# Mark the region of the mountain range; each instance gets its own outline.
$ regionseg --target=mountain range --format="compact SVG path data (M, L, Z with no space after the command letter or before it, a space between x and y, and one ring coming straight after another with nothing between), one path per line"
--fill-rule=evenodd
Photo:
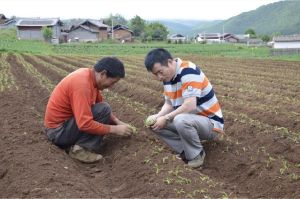
M192 20L159 20L159 22L163 23L168 29L171 34L178 33L183 35L194 36L198 33L206 32L207 33L222 33L224 27L224 32L238 34L244 34L246 30L250 28L254 30L257 35L261 35L266 34L270 35L275 33L278 34L300 34L300 1L291 1L287 0L285 1L281 1L262 6L254 10L247 12L242 13L236 16L234 16L226 20L214 20L210 21Z

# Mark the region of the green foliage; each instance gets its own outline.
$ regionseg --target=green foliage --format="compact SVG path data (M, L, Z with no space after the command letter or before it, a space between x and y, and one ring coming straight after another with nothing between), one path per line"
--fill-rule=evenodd
M133 31L134 35L134 36L138 37L144 32L145 28L146 25L145 20L142 19L142 18L137 15L135 17L130 20L129 25L130 29Z
M260 38L265 42L269 42L271 40L270 36L266 35L264 35Z
M110 16L108 18L104 19L104 23L111 26L111 25L115 26L116 25L127 25L128 22L127 21L123 16L119 14L115 14L115 15L110 14ZM112 23L113 21L113 25Z
M12 28L8 29L0 29L0 40L13 40L17 39L16 36L17 35L16 28Z
M250 27L256 30L256 34L271 34L274 32L280 32L283 34L299 34L300 18L300 1L280 1L278 2L259 7L258 9L240 14L227 20L214 25L207 28L202 28L198 29L198 33L203 31L208 32L221 32L223 25L225 29L225 32L229 32L237 34L242 34L246 29Z
M42 29L42 33L44 38L45 38L46 41L50 41L52 37L53 33L52 28L44 26Z
M166 26L165 26L161 23L157 22L153 22L153 23L148 24L145 29L145 33L144 38L148 40L150 39L153 40L159 41L166 40L168 33L169 33Z
M250 28L246 30L245 33L245 34L249 34L250 36L250 38L256 38L256 32L252 29Z

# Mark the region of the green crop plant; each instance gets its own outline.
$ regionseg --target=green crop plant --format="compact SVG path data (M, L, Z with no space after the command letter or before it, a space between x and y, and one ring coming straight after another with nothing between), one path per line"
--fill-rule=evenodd
M183 172L179 167L180 166L175 166L177 167L173 170L168 171L169 174L177 177L179 174Z
M129 124L129 125L131 129L133 134L137 134L138 132L137 128L133 125L131 124Z
M162 158L162 161L165 165L167 163L168 157L169 156L166 156Z
M276 159L270 156L268 156L268 160L266 161L267 165L268 168L272 162L276 160Z
M181 176L178 175L176 181L175 182L181 185L186 184L190 184L191 182L191 180L187 178L185 178Z
M41 86L45 88L50 92L54 89L55 86L52 83L48 78L44 76L40 73L37 70L34 66L24 60L24 58L20 55L16 54L17 59L23 66L28 74L29 74L36 78Z
M155 172L157 174L162 170L156 162L154 166Z
M150 164L151 163L151 159L148 157L146 157L143 162L145 164Z
M164 183L168 185L173 184L174 180L174 179L167 177L163 180Z
M298 181L300 178L300 176L294 173L293 172L290 176L293 181Z
M185 194L185 190L184 192L183 188L178 189L180 188L177 189L176 187L174 190L177 196L182 195L180 194Z
M164 147L159 147L156 145L155 145L152 151L152 156L159 154L163 151Z
M144 124L146 128L148 128L152 126L154 123L155 125L156 119L154 116L150 116L148 117L144 120Z
M280 169L280 174L283 175L288 169L287 161L285 160L283 160L282 163L282 165Z

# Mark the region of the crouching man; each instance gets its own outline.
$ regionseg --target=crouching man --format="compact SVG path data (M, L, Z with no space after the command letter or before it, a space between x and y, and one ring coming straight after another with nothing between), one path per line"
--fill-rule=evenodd
M150 126L153 131L183 159L187 161L189 166L193 168L200 167L203 163L205 156L205 152L200 140L217 140L220 133L223 134L223 127L224 123L221 109L211 84L200 68L190 61L184 61L179 58L173 59L170 53L164 49L154 49L148 53L145 59L145 65L148 71L152 72L159 80L163 82L164 90L165 102L159 113L148 117L146 121L155 123Z
M110 87L126 76L123 63L119 59L112 57L105 57L97 62L92 69L88 68L81 68L73 72L60 81L52 93L49 99L46 109L44 122L46 135L50 141L59 147L68 150L71 157L85 163L90 163L98 161L103 158L99 153L103 136L107 134L114 134L122 136L127 136L131 134L132 130L129 125L121 121L111 113L111 109L108 103L104 102L101 93L102 90Z

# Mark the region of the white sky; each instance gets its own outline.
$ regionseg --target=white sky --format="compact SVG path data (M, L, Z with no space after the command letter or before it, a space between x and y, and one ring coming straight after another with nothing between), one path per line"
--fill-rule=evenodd
M153 19L199 19L204 20L227 19L243 12L246 12L267 4L280 1L281 0L0 0L0 13L4 14L7 17L15 16L20 17L36 17L47 18L58 17L62 19L73 18L89 18L98 19L107 17L110 14L120 14L128 20L137 15L146 20Z

